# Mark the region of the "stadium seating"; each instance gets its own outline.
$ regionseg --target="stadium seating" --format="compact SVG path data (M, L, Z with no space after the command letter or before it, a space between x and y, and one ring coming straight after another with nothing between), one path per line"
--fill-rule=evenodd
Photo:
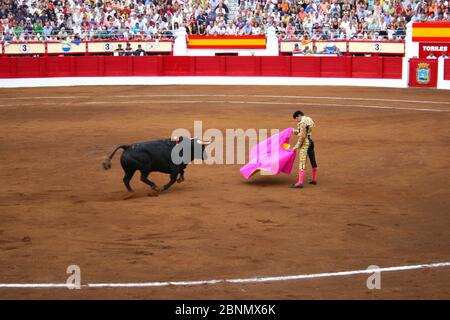
M252 35L265 34L269 26L276 27L279 38L283 40L390 39L402 39L405 34L405 25L410 21L450 21L448 0L415 1L411 0L52 0L6 0L0 2L0 39L4 42L38 40L95 40L99 39L128 40L173 39L173 30L183 26L187 28L188 34L203 35Z

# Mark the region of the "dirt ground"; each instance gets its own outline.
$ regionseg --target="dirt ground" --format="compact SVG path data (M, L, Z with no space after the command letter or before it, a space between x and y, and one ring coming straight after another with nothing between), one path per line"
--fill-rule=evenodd
M363 88L174 86L150 87L122 86L24 89L0 89L0 283L66 283L66 267L75 264L81 268L82 283L121 283L223 279L290 275L366 269L370 265L386 267L450 261L450 91ZM246 182L239 174L240 165L189 165L185 181L155 198L137 174L131 182L136 191L130 198L123 185L118 152L109 171L102 170L101 162L115 145L169 137L176 127L192 130L194 120L202 120L204 130L211 128L273 128L282 129L295 125L290 115L299 108L313 117L317 124L314 134L319 170L319 185L297 190L288 187L296 179L296 170L289 176L256 176ZM435 269L382 273L381 290L369 290L366 286L367 275L253 284L228 284L182 287L83 289L0 289L0 299L70 299L74 298L177 299L357 299L450 299L450 268ZM156 173L151 176L160 185L168 180L168 176Z

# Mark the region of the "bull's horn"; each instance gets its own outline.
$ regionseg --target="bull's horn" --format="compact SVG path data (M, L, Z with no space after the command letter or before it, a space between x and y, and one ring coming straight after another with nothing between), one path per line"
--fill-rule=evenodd
M198 139L197 142L202 145L207 145L211 144L212 141L208 140L210 141L205 141Z

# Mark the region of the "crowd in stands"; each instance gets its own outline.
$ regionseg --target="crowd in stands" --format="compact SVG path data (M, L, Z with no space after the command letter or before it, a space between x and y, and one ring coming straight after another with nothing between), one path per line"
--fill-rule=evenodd
M261 0L240 0L236 14L230 10L231 4L224 0L1 0L0 5L0 40L7 41L54 40L62 41L73 40L96 40L107 39L116 40L173 38L175 29L186 27L188 34L203 35L263 35L271 28L275 28L280 39L291 40L374 39L396 39L404 37L406 24L410 21L450 21L449 0Z

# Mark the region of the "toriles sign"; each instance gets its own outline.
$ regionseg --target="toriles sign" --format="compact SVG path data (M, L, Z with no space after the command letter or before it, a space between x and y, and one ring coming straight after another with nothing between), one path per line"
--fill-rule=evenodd
M426 42L428 43L420 43L419 46L419 56L420 58L424 58L428 57L432 52L436 57L438 57L445 53L450 56L450 42L448 43L430 43Z

